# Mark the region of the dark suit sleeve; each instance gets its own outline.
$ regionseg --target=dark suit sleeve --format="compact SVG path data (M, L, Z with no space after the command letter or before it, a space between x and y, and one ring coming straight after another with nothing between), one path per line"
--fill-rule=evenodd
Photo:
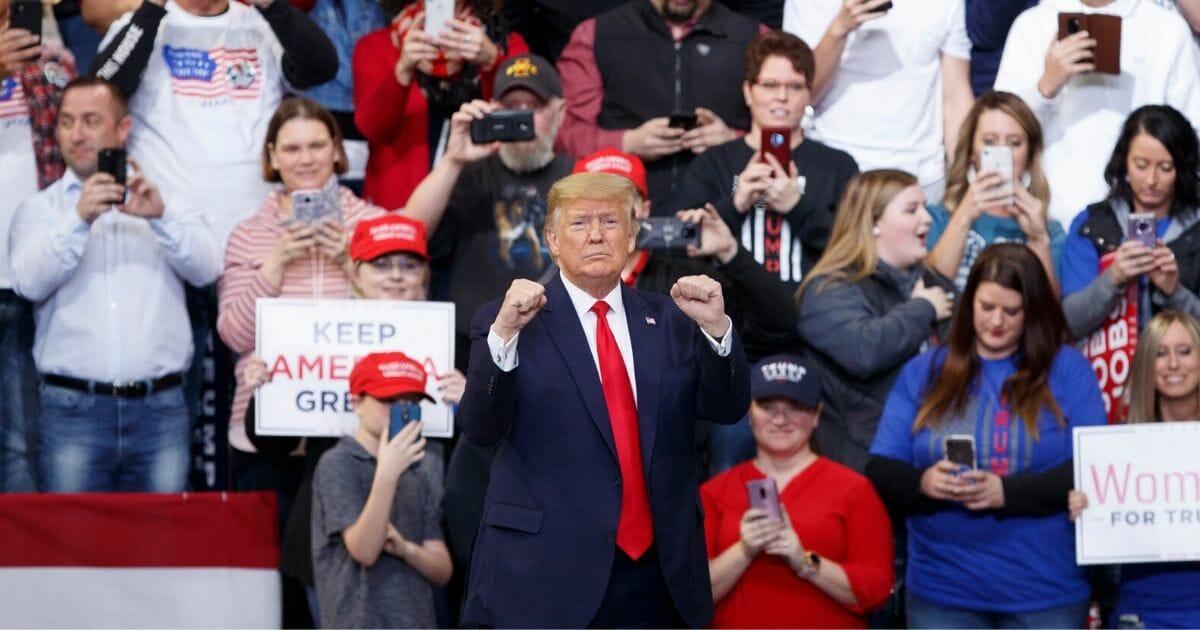
M491 356L488 341L490 326L495 320L500 303L496 301L485 305L478 310L472 322L470 335L471 345L466 387L460 404L457 418L461 428L468 439L480 446L489 447L495 445L510 432L516 412L517 389L516 382L519 366L508 372L500 371Z
M749 381L749 365L740 339L731 326L729 333L733 335L731 353L726 357L720 356L697 327L695 338L695 355L698 362L699 387L698 415L702 419L723 424L732 424L741 419L748 411L750 402Z

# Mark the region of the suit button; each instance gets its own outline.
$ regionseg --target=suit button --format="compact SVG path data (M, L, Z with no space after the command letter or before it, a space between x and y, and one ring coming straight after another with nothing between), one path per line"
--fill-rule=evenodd
M609 544L615 543L616 537L615 533L611 532L610 532L605 535L605 538L606 542L611 543Z
M613 485L616 486L620 486L622 482L620 477L618 476L613 478Z

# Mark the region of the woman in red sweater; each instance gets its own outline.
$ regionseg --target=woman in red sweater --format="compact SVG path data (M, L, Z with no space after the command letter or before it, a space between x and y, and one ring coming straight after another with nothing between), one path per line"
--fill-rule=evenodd
M715 614L711 625L715 628L756 627L866 627L866 613L886 602L894 579L891 525L884 507L869 481L853 470L814 453L810 440L822 414L820 377L812 363L791 355L776 355L762 360L751 370L752 403L748 420L757 446L757 456L713 478L701 487ZM763 483L776 489L777 498L758 489ZM767 499L751 505L751 493Z
M528 47L520 34L510 32L492 0L455 0L455 18L447 21L443 34L437 39L426 31L423 0L381 0L381 5L391 20L390 26L366 34L356 45L352 62L356 126L368 140L369 154L364 183L364 197L373 204L389 209L402 208L443 149L449 118L464 103L477 98L490 99L495 69L507 58L528 52Z

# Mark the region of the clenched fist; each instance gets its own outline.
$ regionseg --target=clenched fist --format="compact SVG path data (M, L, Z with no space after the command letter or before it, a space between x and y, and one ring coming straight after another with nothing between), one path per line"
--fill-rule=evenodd
M545 287L537 282L525 279L516 279L512 284L506 294L496 319L491 328L506 343L514 337L536 314L540 308L546 304Z
M670 290L670 294L675 303L685 314L699 325L707 334L716 339L721 339L729 330L729 321L725 314L722 289L720 283L710 277L702 275L680 277Z

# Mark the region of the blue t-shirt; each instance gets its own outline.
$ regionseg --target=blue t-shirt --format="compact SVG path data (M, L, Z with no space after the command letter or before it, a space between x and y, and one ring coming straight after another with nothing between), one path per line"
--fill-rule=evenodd
M1200 628L1200 562L1186 562L1130 564L1121 566L1121 578L1116 609L1113 614L1110 627L1114 627L1122 614L1137 614L1145 628Z
M1071 223L1059 267L1059 277L1062 296L1066 296L1086 288L1099 273L1100 255L1095 246L1089 239L1080 234L1080 229L1090 216L1090 212L1086 209L1079 213ZM1170 224L1170 217L1156 220L1156 232L1159 239L1163 238Z
M1067 518L1065 495L1062 513L1048 516L997 516L993 511L971 511L956 505L931 513L916 513L908 516L908 584L914 595L943 606L1007 613L1023 613L1080 602L1090 595L1084 569L1075 564L1074 528ZM1056 356L1049 374L1049 387L1064 416L1065 429L1044 408L1038 423L1038 440L1032 439L1017 413L998 413L1002 383L1017 370L1014 359L982 360L980 374L962 415L944 420L940 427L913 432L913 425L932 370L939 369L945 358L945 348L929 350L905 364L886 402L870 454L895 459L923 470L943 458L943 438L954 433L974 436L978 466L1002 476L1044 472L1072 458L1071 427L1105 424L1106 417L1097 382L1088 361L1074 348L1063 345Z
M960 292L964 289L971 267L979 255L987 246L997 243L1025 243L1027 239L1025 234L1016 220L1010 217L1000 217L983 214L972 223L965 241L962 259L954 281L955 285ZM932 224L926 237L927 247L931 250L941 237L950 221L951 214L943 205L935 204L927 207L932 219ZM1060 267L1066 235L1058 221L1051 219L1048 226L1052 259L1056 275L1061 275Z

